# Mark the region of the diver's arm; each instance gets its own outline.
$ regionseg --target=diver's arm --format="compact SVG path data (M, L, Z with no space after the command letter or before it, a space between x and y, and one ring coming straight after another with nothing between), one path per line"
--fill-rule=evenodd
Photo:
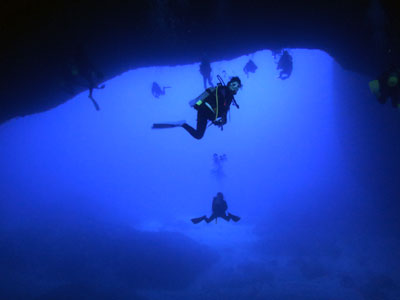
M227 122L227 112L224 112L221 116L220 124L223 125L225 125Z
M228 208L227 203L224 199L223 201L223 209L225 212Z
M228 103L227 106L226 106L224 111L222 111L220 117L221 115L221 122L220 120L221 125L225 125L227 122L227 115L233 100L233 98L229 100L228 99Z
M222 130L223 130L223 126L227 123L226 118L226 114L225 116L221 116L217 118L217 119L212 122L213 124L217 126Z

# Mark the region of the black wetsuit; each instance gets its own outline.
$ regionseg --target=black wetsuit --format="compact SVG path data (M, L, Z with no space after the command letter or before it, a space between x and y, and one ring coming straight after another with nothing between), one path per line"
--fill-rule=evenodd
M227 221L233 220L234 222L238 222L241 218L230 213L226 214L226 211L228 208L226 201L221 197L217 196L213 198L212 207L212 214L208 219L205 215L201 217L191 219L191 221L195 224L197 224L203 221L203 220L209 223L215 219L219 217L220 217Z
M286 51L284 51L278 62L277 70L281 70L280 73L279 78L283 80L284 80L290 77L291 74L293 69L293 65L292 56Z
M209 62L207 61L203 61L200 65L200 72L203 77L204 90L205 89L207 88L207 80L209 84L212 88L214 86L211 79L211 72L212 70Z
M243 70L248 77L248 75L249 72L254 73L257 69L258 68L252 60L249 60L246 64L244 68L243 69Z
M200 140L203 136L207 127L208 120L214 122L217 118L221 118L220 126L224 125L227 121L227 113L233 100L233 94L231 90L226 86L218 85L217 88L209 89L205 90L210 94L204 99L200 105L195 104L194 108L198 111L197 120L197 128L195 129L186 123L181 126L190 133L193 137ZM218 110L217 105L216 89L218 88Z
M228 207L226 201L222 199L218 199L217 197L214 197L212 205L212 215L208 218L206 220L207 224L208 223L212 221L218 217L220 217L226 220L227 221L228 221L232 218L230 216L226 215L226 211Z

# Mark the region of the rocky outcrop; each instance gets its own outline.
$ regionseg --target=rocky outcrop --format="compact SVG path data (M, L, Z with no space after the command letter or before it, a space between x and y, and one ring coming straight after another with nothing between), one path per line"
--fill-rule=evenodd
M68 74L77 49L83 49L89 61L103 73L103 80L107 80L127 70L145 66L182 64L197 62L205 55L212 61L231 58L263 49L292 48L321 49L332 55L343 68L368 75L372 77L388 64L396 60L399 46L399 7L388 1L369 0L309 1L281 0L260 1L256 0L240 1L214 0L192 1L179 0L91 1L4 1L0 6L2 41L0 60L2 76L0 94L0 123L13 118L47 110L63 103L85 88L68 90Z

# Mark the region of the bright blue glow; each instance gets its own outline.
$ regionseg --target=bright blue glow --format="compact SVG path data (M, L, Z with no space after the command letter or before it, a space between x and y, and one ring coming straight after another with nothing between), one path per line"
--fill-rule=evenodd
M336 258L335 250L347 252L348 243L337 245L339 221L328 231L334 241L330 240L320 226L320 216L327 213L328 222L336 221L344 215L347 221L351 218L341 211L348 198L334 198L341 193L338 183L342 179L349 186L353 185L338 136L338 110L335 104L333 71L336 63L323 51L293 49L294 70L291 77L284 81L277 78L276 65L269 50L231 60L212 63L214 84L219 73L227 83L229 76L240 76L244 87L236 97L241 109L231 108L230 119L222 132L216 127L209 127L203 139L198 142L182 129L150 130L152 123L185 120L195 125L196 113L187 103L204 91L198 64L172 67L155 67L132 70L107 82L105 90L95 90L94 95L101 108L100 112L95 111L85 92L66 103L50 111L10 121L0 129L0 176L7 214L3 222L6 229L30 228L39 219L47 220L51 214L67 227L86 218L96 223L123 224L144 232L171 232L182 235L225 256L199 280L201 284L207 285L207 277L223 282L220 272L230 267L258 266L263 270L250 269L247 275L250 281L240 288L244 295L252 288L251 283L272 273L276 281L274 290L260 290L261 295L277 295L290 288L294 294L309 294L312 289L317 299L327 299L331 291L338 292L339 275L334 284L324 272L345 274L350 266L355 274L364 270L348 257ZM231 212L243 217L239 223L200 224L196 226L189 222L190 218L210 213L212 197L219 191L223 192ZM211 174L213 153L226 154L228 159L224 166L225 177L219 180ZM171 87L158 100L151 95L152 81ZM242 69L250 57L259 68L247 78ZM312 275L322 281L320 289L316 289L311 280ZM176 296L187 300L184 295L199 292L194 288ZM351 297L352 290L341 289L342 297ZM306 255L295 246L307 244ZM322 243L320 256L314 242ZM329 198L334 190L335 197Z
M320 184L329 173L335 158L335 141L332 105L332 59L321 51L293 50L295 69L290 79L285 81L277 79L276 65L269 51L256 52L252 57L258 66L257 72L246 77L242 70L249 57L244 56L231 61L216 62L212 64L214 80L217 74L223 75L226 83L230 76L239 75L243 80L243 88L236 97L241 106L239 110L232 106L229 122L222 133L217 127L210 127L201 141L194 140L183 129L159 130L150 130L152 122L175 121L185 119L191 124L195 125L196 113L187 103L203 91L202 80L197 64L173 67L151 67L128 72L106 83L106 89L94 92L95 97L102 108L99 113L94 110L85 92L63 105L51 111L8 122L3 131L18 138L2 139L3 150L16 153L11 161L5 155L3 165L18 171L15 179L28 178L37 191L55 192L64 189L114 206L121 202L136 211L140 210L140 217L154 222L159 219L157 212L165 211L169 218L187 219L191 215L209 211L209 200L219 190L224 192L230 204L244 211L240 199L249 198L257 199L261 195L279 194L288 189L294 194ZM227 154L229 161L226 165L227 178L221 182L209 175L212 164L212 156L214 152ZM164 95L157 99L152 96L150 90L153 80L164 86L171 86ZM254 205L265 205L266 199L259 199ZM158 208L155 215L149 213L154 207ZM311 63L318 65L318 69L309 67ZM195 187L200 183L200 191Z

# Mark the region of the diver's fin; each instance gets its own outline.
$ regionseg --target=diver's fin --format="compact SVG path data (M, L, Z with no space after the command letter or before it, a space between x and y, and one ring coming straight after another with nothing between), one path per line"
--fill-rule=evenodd
M169 123L154 123L152 127L152 129L163 129L168 128L181 127L187 121L183 120L181 121Z
M152 125L152 129L159 129L172 128L177 127L180 125L170 124L156 123Z
M202 216L202 217L195 218L191 219L191 220L193 224L197 224L206 219L206 216Z
M235 222L238 222L240 219L240 217L233 215L230 213L229 214L230 218Z

